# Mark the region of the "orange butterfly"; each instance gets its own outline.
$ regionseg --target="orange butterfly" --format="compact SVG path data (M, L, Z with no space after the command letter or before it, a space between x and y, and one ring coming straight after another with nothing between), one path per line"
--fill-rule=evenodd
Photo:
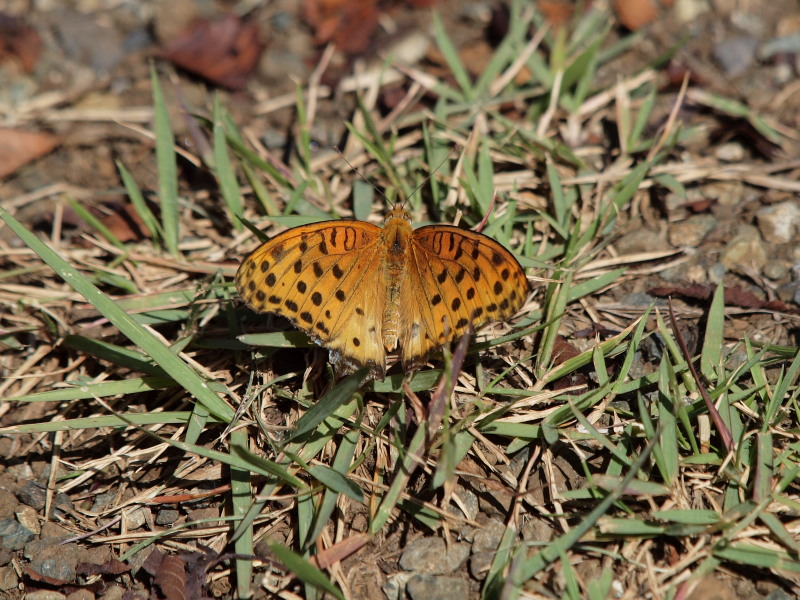
M435 225L412 229L410 215L398 204L389 213L382 228L367 222L352 220L329 221L287 229L261 245L243 261L236 275L236 288L251 310L281 314L310 335L315 342L329 349L331 362L341 376L368 365L372 378L384 379L386 354L398 349L405 370L420 368L429 352L464 334L469 323L476 329L489 322L510 319L522 306L529 290L524 270L509 251L488 236L449 225Z

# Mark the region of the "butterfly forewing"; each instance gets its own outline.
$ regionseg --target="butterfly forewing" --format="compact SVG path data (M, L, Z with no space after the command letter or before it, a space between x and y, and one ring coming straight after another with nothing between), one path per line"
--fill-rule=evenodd
M249 307L258 312L272 312L285 316L319 343L332 351L332 361L342 374L363 365L371 365L376 376L382 376L384 355L379 335L375 335L382 313L382 295L378 293L383 281L380 275L380 228L369 223L357 221L332 221L289 229L262 244L241 264L236 277L237 289Z

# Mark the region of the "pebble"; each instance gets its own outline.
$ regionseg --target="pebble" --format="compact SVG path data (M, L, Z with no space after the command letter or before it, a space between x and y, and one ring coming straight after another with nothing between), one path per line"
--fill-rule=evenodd
M17 508L19 505L16 495L6 489L0 489L0 519L9 518L13 517Z
M66 600L66 596L64 594L57 592L53 590L47 590L41 589L26 594L26 600Z
M405 600L406 596L405 591L408 580L415 576L411 573L399 572L388 577L386 583L381 587L388 600Z
M800 282L790 282L778 286L776 290L777 297L781 300L788 303L791 302L800 305Z
M667 249L669 246L662 232L650 230L639 224L620 237L616 242L615 246L618 252L623 255L635 254Z
M139 507L126 514L124 518L125 520L125 528L130 531L135 530L145 525L146 521L146 516L144 508Z
M21 524L27 529L37 535L41 532L41 525L38 516L38 512L32 507L25 505L20 505L16 511L16 517L20 524Z
M123 49L123 39L121 33L113 28L101 25L92 19L89 15L75 11L65 10L55 20L56 31L65 55L71 59L88 66L99 76L105 76L126 58Z
M715 148L714 153L718 160L728 162L739 162L745 160L746 156L745 150L741 144L734 142L728 142Z
M118 585L114 584L107 587L103 593L102 600L121 600L127 597L126 590L123 586Z
M676 20L680 23L690 25L695 23L702 14L709 11L709 5L703 0L676 0L674 6L674 13Z
M675 247L698 247L706 236L717 226L717 219L712 215L706 214L692 215L685 220L671 224L668 235L669 242Z
M6 474L18 481L23 481L36 479L30 464L25 463L23 464L13 465L7 468Z
M724 265L718 262L716 262L708 267L707 272L708 281L714 284L717 284L723 281L725 274L726 270Z
M46 502L46 489L40 484L32 480L27 480L22 486L17 493L17 498L23 503L39 511L44 509Z
M477 517L479 506L478 499L475 493L468 489L458 485L456 487L453 495L458 497L458 502L453 498L450 502L450 506L448 506L448 511L462 518L473 520Z
M425 575L415 575L409 579L406 585L406 589L409 596L412 600L440 600L465 599L469 597L469 583L466 579L454 577L437 576L424 574Z
M12 565L7 565L0 568L0 590L5 591L11 590L17 588L19 581L17 573Z
M74 592L68 595L66 600L94 600L95 596L87 589L79 589ZM106 595L103 595L104 600L107 598Z
M73 582L76 577L76 569L78 561L78 546L74 543L62 544L52 539L44 539L31 542L25 545L24 555L30 562L27 568L40 576L63 582Z
M763 239L773 243L788 243L800 237L800 208L795 201L787 201L762 208L756 214L757 225Z
M780 281L789 277L789 270L785 264L781 261L772 259L767 261L763 268L763 272L764 276L773 281Z
M744 273L753 272L760 272L767 260L767 256L758 231L755 227L748 225L743 225L738 228L735 236L728 243L721 256L720 261L728 270Z
M463 543L453 543L448 550L444 540L439 537L423 537L415 540L405 548L399 562L401 568L407 571L426 574L443 574L453 572L465 561L469 554L470 548L469 544Z
M180 516L179 511L174 509L162 509L158 511L155 521L157 525L163 526L168 525L172 525Z
M8 518L0 520L0 548L7 550L18 550L22 548L35 537L34 533L23 526L15 519Z
M482 579L485 575L490 566L505 532L506 526L500 519L490 519L482 528L475 532L474 539L472 546L472 554L470 558L469 567L471 574L478 579Z
M760 41L756 38L748 36L739 36L737 37L730 37L723 40L714 47L713 55L727 76L735 77L744 73L753 66L756 58L756 53Z

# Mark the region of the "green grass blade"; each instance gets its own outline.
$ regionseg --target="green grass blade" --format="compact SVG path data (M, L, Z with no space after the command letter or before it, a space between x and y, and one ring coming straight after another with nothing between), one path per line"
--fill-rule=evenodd
M213 145L214 169L223 199L235 229L239 231L243 229L242 221L243 215L243 202L239 191L239 187L229 155L222 108L219 99L219 95L215 95L214 104Z
M175 140L169 117L165 99L154 67L151 65L151 82L153 90L153 95L155 122L155 142L159 189L159 202L161 209L161 220L165 243L169 252L176 258L179 254L178 245L180 237L179 225L178 184L176 156L174 148Z
M79 293L126 336L156 362L161 368L208 409L210 413L225 421L229 421L233 415L233 410L215 394L204 380L179 357L117 305L113 300L105 295L78 271L23 226L0 205L0 216L6 223L23 241L29 247L65 281Z

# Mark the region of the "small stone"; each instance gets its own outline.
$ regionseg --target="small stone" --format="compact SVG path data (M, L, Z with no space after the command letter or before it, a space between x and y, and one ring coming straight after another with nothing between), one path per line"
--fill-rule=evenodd
M792 302L800 305L800 282L790 282L777 286L776 293L777 297L782 301L787 303Z
M738 207L747 201L748 191L743 182L739 181L714 181L707 184L703 185L700 191L702 197L715 200L718 205L724 207L729 206L734 207Z
M76 575L76 569L78 561L78 547L76 543L61 544L51 538L29 542L25 547L24 554L30 561L28 568L42 577L48 578L66 583L75 581Z
M552 540L555 533L551 524L547 520L534 517L531 517L524 520L522 524L520 533L525 541L534 542L546 542Z
M139 507L128 513L124 516L125 522L125 528L130 531L135 530L145 525L146 519L145 508Z
M0 590L5 591L11 590L17 588L19 581L16 571L12 565L7 565L0 568Z
M618 252L622 255L636 254L667 249L669 246L663 233L658 231L652 231L640 225L633 228L623 235L615 242L615 246Z
M95 596L87 589L79 589L67 596L66 600L94 600ZM102 597L105 598L105 595Z
M748 34L753 37L761 37L765 35L769 35L765 22L761 15L755 12L749 12L738 10L733 10L730 15L731 24L737 29Z
M27 480L22 486L17 493L17 497L22 503L32 507L38 511L40 511L44 509L46 502L46 489L40 484L32 480Z
M155 521L157 525L163 526L167 525L171 525L176 522L180 515L179 511L172 509L162 509L158 511Z
M107 586L102 596L102 600L121 600L126 597L126 591L125 587L115 584Z
M62 541L70 538L74 536L74 534L58 524L50 521L43 523L41 530L41 539L52 539L58 541Z
M26 594L26 600L65 600L66 596L60 593L53 590L37 590Z
M405 591L408 580L415 576L411 573L399 572L388 577L386 582L381 588L388 600L405 600L406 596Z
M767 261L763 268L763 272L764 276L771 280L776 281L787 279L789 276L789 270L783 262L773 259Z
M41 527L38 516L38 512L32 507L25 505L20 505L16 511L16 518L23 526L37 535L41 532Z
M444 539L437 537L424 537L416 539L405 548L399 562L401 568L407 571L430 574L443 574L455 571L466 559L469 554L470 546L464 543L453 543L448 551Z
M714 152L717 159L727 162L739 162L744 160L746 156L744 148L741 144L733 142L728 142L717 147Z
M17 481L21 482L35 479L35 476L29 463L25 463L9 466L6 472Z
M103 565L111 561L114 557L109 545L97 545L86 548L80 548L78 555L78 562L93 565Z
M708 4L703 0L675 0L673 13L678 23L689 25L695 24L700 16L710 10Z
M125 58L122 47L123 40L121 34L115 29L96 22L92 16L76 11L66 10L61 12L54 21L59 39L66 55L72 59L88 66L100 76L105 76Z
M764 240L774 243L782 244L797 240L800 235L800 207L795 202L787 201L760 209L756 214L758 228Z
M455 489L453 496L448 507L448 511L463 518L474 521L478 513L479 507L478 499L475 493L470 490L459 485Z
M7 550L18 550L22 548L35 537L34 533L29 530L14 519L9 518L0 520L0 548Z
M707 274L708 280L709 281L714 284L718 284L723 281L724 276L726 271L725 266L718 262L709 266Z
M423 575L415 575L407 582L406 589L408 594L412 600L441 600L464 599L469 597L469 584L467 580L462 578L437 576L425 574Z
M506 527L503 522L498 519L491 519L480 529L475 534L472 546L472 555L470 558L469 568L472 575L478 579L482 579L489 568L505 532Z
M117 496L117 492L105 492L94 497L93 503L91 508L91 512L103 512L112 505L112 503L116 501Z
M676 247L698 247L706 236L717 226L717 220L713 215L703 214L691 216L683 221L671 224L668 236L670 244Z
M727 245L721 256L720 261L727 269L745 274L752 272L759 273L767 260L766 252L757 229L753 226L745 225L739 227L735 236Z
M19 506L19 502L15 494L6 489L0 489L0 519L10 518L14 516L17 508Z
M759 45L758 39L747 36L740 36L727 38L716 45L713 51L714 57L728 76L735 77L744 73L754 64L756 56L756 51Z

